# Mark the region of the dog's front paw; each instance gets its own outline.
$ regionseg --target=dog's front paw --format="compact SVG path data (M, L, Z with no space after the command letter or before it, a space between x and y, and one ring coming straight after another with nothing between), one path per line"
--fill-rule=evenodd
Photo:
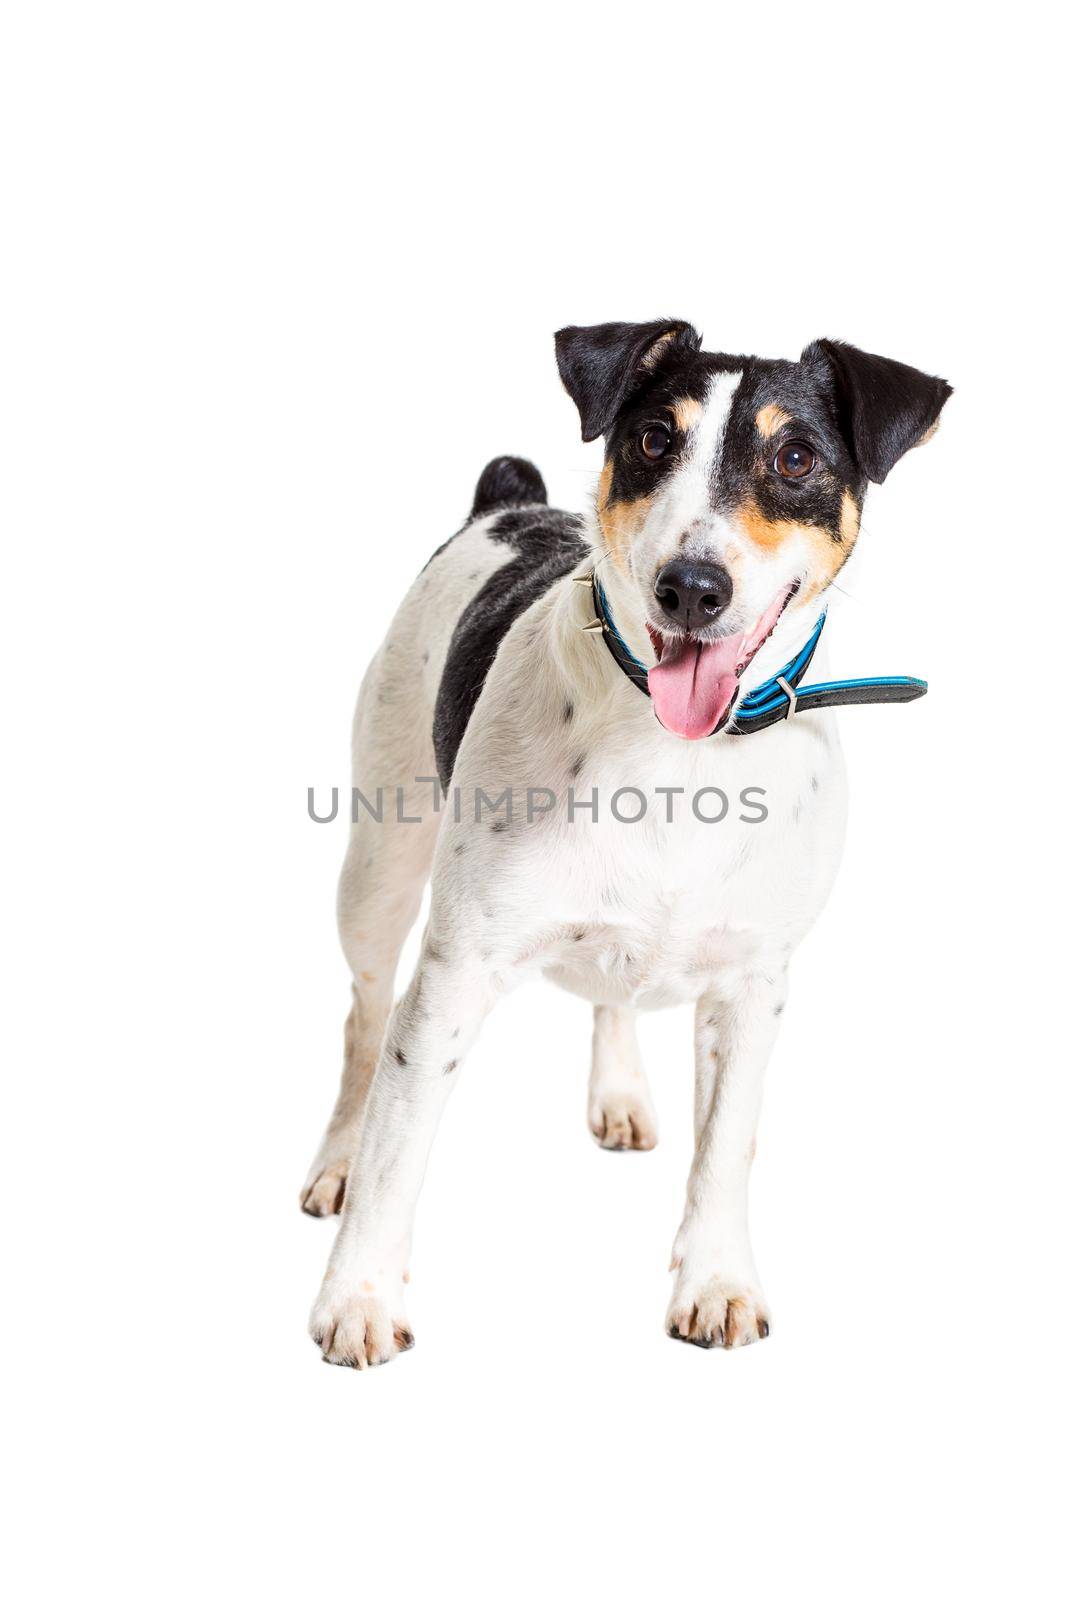
M300 1204L303 1211L310 1215L324 1217L339 1213L342 1208L350 1163L348 1158L326 1163L316 1162L308 1176L300 1196Z
M681 1280L676 1287L667 1315L666 1328L671 1337L705 1348L716 1346L732 1348L759 1342L770 1333L769 1314L759 1286L714 1275L695 1285Z
M639 1093L619 1091L594 1098L589 1105L589 1128L595 1140L606 1150L650 1150L657 1144L658 1136L655 1113L650 1101Z
M400 1297L376 1293L369 1283L360 1284L355 1293L341 1293L328 1283L323 1287L309 1320L309 1331L313 1340L321 1348L324 1360L332 1364L359 1368L380 1365L413 1346L414 1340Z

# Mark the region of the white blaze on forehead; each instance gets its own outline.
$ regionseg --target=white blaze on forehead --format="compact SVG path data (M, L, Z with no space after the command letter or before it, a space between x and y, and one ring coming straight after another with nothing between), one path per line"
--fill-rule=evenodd
M688 438L685 453L669 480L663 507L663 522L676 531L705 522L709 512L711 486L717 473L726 427L743 373L739 372L716 373L710 380L703 399L701 418Z
M715 374L710 380L703 404L703 416L692 447L693 466L705 473L705 481L710 483L716 473L727 423L743 373L739 371Z

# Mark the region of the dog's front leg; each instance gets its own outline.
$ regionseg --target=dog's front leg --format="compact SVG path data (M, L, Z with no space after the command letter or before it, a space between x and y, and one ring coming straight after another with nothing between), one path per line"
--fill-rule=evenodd
M598 1005L594 1009L594 1027L592 1063L588 1095L588 1125L597 1142L607 1150L650 1150L657 1144L657 1123L648 1083L641 1063L632 1008Z
M358 1150L352 1162L338 1236L310 1322L310 1332L330 1363L360 1367L382 1363L413 1342L403 1303L415 1206L433 1138L458 1067L474 1039L496 991L484 964L468 959L446 959L428 939L412 982L393 1013L370 1091Z
M703 996L697 1007L695 1029L696 1080L695 1115L696 1149L689 1180L685 1214L675 1242L672 1268L678 1274L666 1320L670 1335L703 1346L737 1346L755 1342L769 1332L769 1315L753 1260L748 1234L747 1195L765 1068L785 1002L786 979L778 964L744 970Z

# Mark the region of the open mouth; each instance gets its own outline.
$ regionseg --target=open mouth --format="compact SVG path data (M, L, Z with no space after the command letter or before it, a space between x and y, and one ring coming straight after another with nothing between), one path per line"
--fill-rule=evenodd
M688 740L704 738L719 731L728 720L738 693L738 680L774 630L798 587L795 583L783 588L752 629L705 642L690 634L663 634L646 623L658 662L648 673L648 685L656 716L666 729Z

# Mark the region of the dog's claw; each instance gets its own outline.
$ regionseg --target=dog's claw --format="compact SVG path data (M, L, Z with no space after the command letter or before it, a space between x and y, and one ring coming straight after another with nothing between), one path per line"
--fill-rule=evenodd
M324 1289L312 1313L309 1330L312 1338L329 1364L363 1369L382 1364L414 1347L414 1337L406 1321L399 1295L360 1294L336 1295Z
M349 1161L345 1159L324 1166L310 1176L301 1193L300 1200L301 1209L308 1215L322 1217L338 1214L342 1209L347 1180Z
M645 1097L636 1095L619 1095L612 1098L594 1103L590 1109L588 1124L593 1137L602 1148L613 1151L631 1150L646 1151L653 1149L659 1141L655 1115L651 1104Z
M758 1342L769 1335L770 1325L759 1289L714 1277L695 1291L691 1285L675 1293L666 1323L669 1336L702 1348L736 1348Z

